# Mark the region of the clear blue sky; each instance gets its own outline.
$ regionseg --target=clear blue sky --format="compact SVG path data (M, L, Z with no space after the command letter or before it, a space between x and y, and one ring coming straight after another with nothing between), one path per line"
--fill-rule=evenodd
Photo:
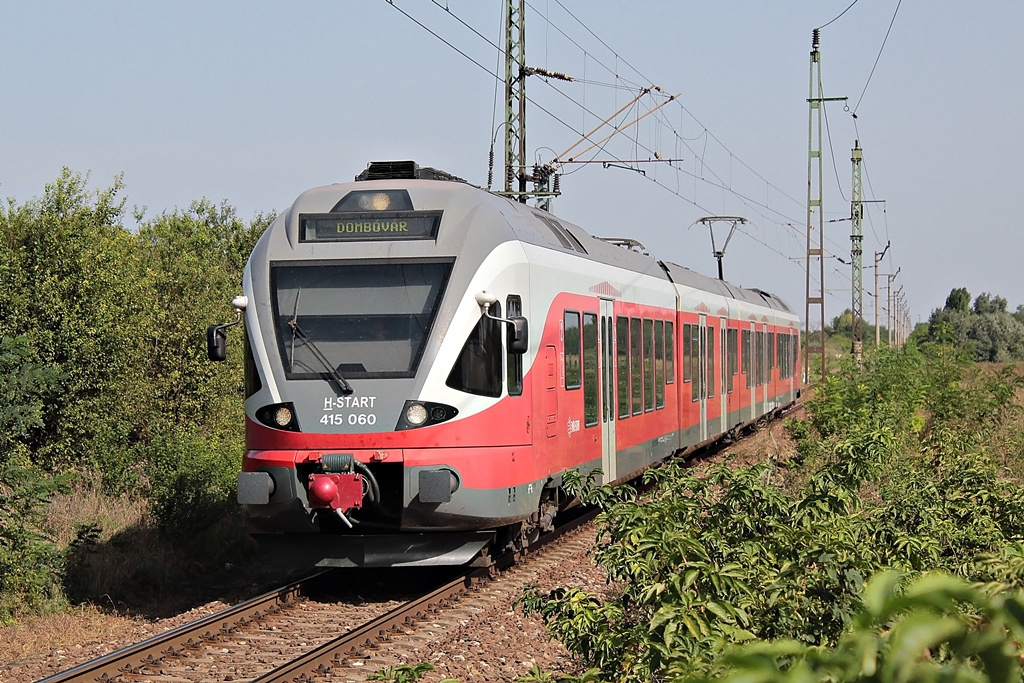
M349 180L372 160L413 159L484 185L495 117L495 73L503 2L496 0L342 0L293 3L258 1L146 3L125 0L2 2L0 6L0 195L21 202L40 196L64 166L89 175L92 187L106 188L123 172L129 207L145 207L148 218L203 197L233 204L243 218L284 208L307 187ZM647 174L596 165L569 168L553 211L599 235L639 238L656 256L714 275L708 229L693 222L707 214L739 214L752 222L730 242L724 265L727 280L776 292L804 313L803 230L807 189L808 87L811 31L839 15L851 0L732 2L530 0L527 16L527 63L576 76L573 85L529 79L529 155L546 161L629 100L629 88L649 82L681 97L607 145L600 158L682 158L677 170L663 164L640 166ZM914 321L927 318L954 286L1003 295L1013 309L1024 302L1024 233L1019 205L1024 174L1024 40L1024 4L1019 0L903 2L869 83L869 79L899 0L861 0L821 33L822 72L825 96L849 96L857 123L841 103L828 105L824 194L827 220L850 216L851 150L856 138L864 149L866 198L887 201L869 205L864 228L864 264L891 239L882 272L898 269ZM849 268L834 258L827 259L828 319L850 306ZM849 222L834 222L826 227L826 249L849 261ZM465 56L396 10L397 6L429 27ZM864 317L873 318L873 298L864 294ZM863 283L871 291L874 271L866 269Z

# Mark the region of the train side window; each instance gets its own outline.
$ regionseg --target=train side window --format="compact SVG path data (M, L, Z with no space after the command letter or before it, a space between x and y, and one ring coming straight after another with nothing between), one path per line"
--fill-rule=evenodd
M750 330L744 329L742 332L742 357L741 355L742 371L745 374L746 388L751 388L751 365L752 347Z
M654 334L656 374L654 384L656 391L656 407L660 409L665 407L665 322L657 319L654 323Z
M244 359L244 377L245 397L248 398L252 396L262 389L262 383L255 360L247 328L243 328L243 343L245 352Z
M731 375L736 376L739 371L738 336L738 329L732 328L727 331L729 351L729 364ZM732 391L732 387L730 382L730 391Z
M706 349L701 349L701 327L698 323L690 326L691 330L691 375L693 379L691 395L692 400L696 401L700 399L702 389L701 385L702 371Z
M472 394L493 397L501 396L502 382L502 323L482 316L477 325L469 334L447 379L446 385L454 389ZM491 315L501 317L500 302L491 305Z
M583 367L584 409L585 425L589 427L599 424L598 345L598 319L596 314L585 312L583 316Z
M655 356L654 349L655 345L654 330L654 321L651 319L644 319L643 323L644 337L644 373L645 379L644 408L645 412L653 411L655 407Z
M683 381L688 382L692 381L691 370L691 364L690 359L691 355L690 340L690 334L691 324L683 324L683 337L682 341L683 345Z
M630 403L629 341L628 317L618 316L616 322L617 369L618 381L617 388L618 410L618 417L623 420L631 415Z
M787 371L787 378L791 378L795 375L793 357L794 359L796 337L788 333L785 337L787 341L787 351L782 360L786 367Z
M508 384L508 394L511 396L518 396L522 394L523 386L523 354L507 352L506 357ZM506 305L507 315L510 319L522 315L522 305L521 298L516 295L511 295L507 297Z
M665 380L666 384L674 384L675 368L674 359L674 324L670 321L665 321L665 339L666 369Z
M791 334L787 334L787 353L783 360L786 364L787 368L787 377L792 378L795 374L795 360L797 337Z
M563 331L564 349L565 385L566 390L578 389L581 387L581 361L580 314L575 311L564 311L564 326Z
M791 351L792 355L791 360L794 375L796 375L800 372L799 368L800 348L800 338L798 333L792 335L793 343L793 347Z
M709 325L707 328L707 397L711 398L715 396L715 385L716 381L715 368L715 353L716 349L715 342L715 328Z
M785 370L781 361L781 355L782 357L784 343L783 336L780 334L774 348L775 348L774 358L773 363L780 368L780 379L784 377Z
M786 346L786 337L780 333L777 338L775 350L775 363L779 370L779 379L785 379L787 375L787 371L786 366L782 359L784 355Z
M632 413L636 415L642 413L643 409L643 330L640 318L631 318L630 325L631 376L632 390Z
M765 333L762 331L757 331L755 337L755 341L756 347L755 351L756 365L756 374L757 386L765 385Z

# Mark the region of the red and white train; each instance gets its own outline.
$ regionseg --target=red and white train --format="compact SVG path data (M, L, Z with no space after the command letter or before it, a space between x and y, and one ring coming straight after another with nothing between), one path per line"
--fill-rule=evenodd
M572 501L563 489L563 474L601 469L600 482L621 482L665 458L720 437L791 404L800 393L798 318L780 299L764 291L740 288L632 250L628 240L602 240L551 214L476 188L447 174L408 162L373 163L353 182L308 190L272 224L254 249L244 273L243 294L232 303L244 314L246 337L246 450L237 490L256 530L313 537L328 565L396 565L469 562L488 546L527 543ZM211 358L223 357L224 325L210 329Z

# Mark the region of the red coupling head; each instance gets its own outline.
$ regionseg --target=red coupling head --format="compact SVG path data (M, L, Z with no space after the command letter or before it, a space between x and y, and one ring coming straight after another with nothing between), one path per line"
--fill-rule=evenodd
M308 495L310 506L314 508L328 508L334 511L339 510L344 512L354 508L362 508L363 488L362 476L357 473L332 473L330 474L311 474L309 478Z

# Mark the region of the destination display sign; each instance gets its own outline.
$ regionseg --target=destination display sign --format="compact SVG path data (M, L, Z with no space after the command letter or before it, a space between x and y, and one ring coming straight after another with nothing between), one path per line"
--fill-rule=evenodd
M414 240L436 239L442 213L435 211L422 211L382 212L373 212L312 214L300 214L300 240L304 242L375 241Z

